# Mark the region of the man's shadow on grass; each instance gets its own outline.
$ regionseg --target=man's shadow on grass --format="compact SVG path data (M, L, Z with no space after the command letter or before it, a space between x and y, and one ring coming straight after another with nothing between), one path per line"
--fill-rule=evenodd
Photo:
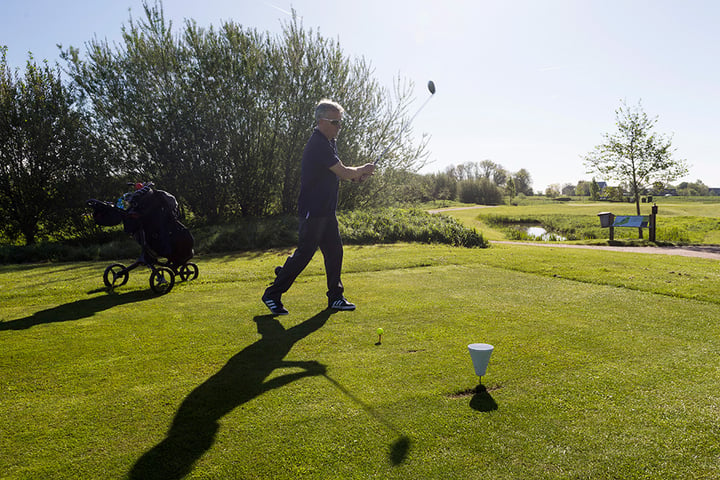
M121 294L113 293L75 301L40 311L26 317L14 320L0 322L0 331L28 329L37 325L78 320L90 317L97 313L119 305L147 300L158 296L147 290L139 290ZM90 294L106 291L103 289L90 292Z
M254 318L262 338L236 354L215 374L191 392L183 401L178 409L165 439L144 454L134 465L129 475L129 479L181 479L191 472L196 461L212 447L222 418L237 407L271 390L279 388L304 377L326 374L326 367L316 361L288 361L284 359L295 343L322 327L334 311L326 310L305 321L286 330L279 321L269 315ZM299 368L302 370L266 380L271 373L278 368Z

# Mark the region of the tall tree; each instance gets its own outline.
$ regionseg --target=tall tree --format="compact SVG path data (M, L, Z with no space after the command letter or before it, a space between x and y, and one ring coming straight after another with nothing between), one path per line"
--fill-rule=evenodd
M144 18L123 27L123 44L110 46L106 41L90 41L86 58L81 58L76 47L63 52L71 78L84 92L98 121L122 152L121 172L153 181L172 191L199 216L210 218L226 214L260 215L295 211L298 191L302 150L312 131L314 106L325 96L343 104L348 112L346 125L338 141L342 159L351 165L371 161L377 143L382 144L400 129L411 97L406 93L395 101L371 78L372 68L362 60L346 59L338 44L302 28L295 14L278 39L227 21L217 30L199 28L193 21L186 21L184 31L177 35L165 17L159 1L144 4ZM342 189L340 206L345 208L388 199L394 170L413 171L425 157L425 141L417 145L407 133L386 157L374 181Z
M108 169L107 150L90 117L78 108L74 92L62 83L59 70L51 68L48 64L38 65L31 56L27 62L24 78L9 69L6 60L6 48L0 50L0 216L3 220L1 228L10 239L22 236L27 244L35 243L39 235L57 237L64 233L73 233L78 228L85 199L99 189Z
M516 192L515 183L512 177L507 180L505 189L506 193L510 198L511 200L516 196Z
M525 195L532 196L533 194L532 185L532 181L530 173L525 169L521 169L512 176L515 183L516 192L519 194L521 193Z
M636 212L640 216L640 197L642 190L657 180L668 182L683 176L688 172L686 161L681 159L674 159L671 138L654 132L658 117L650 118L644 111L640 102L635 106L629 106L623 100L616 113L617 132L604 135L604 141L585 157L585 164L589 173L596 173L606 180L615 180L628 185L636 205ZM642 229L639 234L642 238Z
M581 180L580 179L574 189L574 195L579 196L590 196L592 188L592 183L587 181Z
M86 44L87 56L81 59L78 49L71 47L61 55L68 62L68 73L87 98L97 120L108 137L113 139L120 153L117 164L118 171L137 180L151 181L179 196L198 216L217 217L219 205L228 204L230 168L228 164L228 149L223 104L218 102L224 77L206 68L207 64L215 65L221 60L204 55L202 32L188 28L189 45L172 31L172 24L166 21L161 7L144 4L145 18L137 21L131 18L128 26L122 26L123 44L110 45L107 41L94 40ZM233 104L231 96L227 102Z
M600 196L600 187L594 177L593 176L592 181L590 187L590 199L594 201L598 200Z
M457 179L447 171L433 174L429 174L431 179L432 187L431 198L437 200L454 200L457 195Z

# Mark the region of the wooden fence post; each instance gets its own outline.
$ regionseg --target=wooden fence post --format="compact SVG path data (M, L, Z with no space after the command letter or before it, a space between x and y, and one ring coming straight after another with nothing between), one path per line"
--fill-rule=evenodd
M658 210L657 204L654 203L652 207L650 218L649 231L649 237L650 242L656 242L656 217Z

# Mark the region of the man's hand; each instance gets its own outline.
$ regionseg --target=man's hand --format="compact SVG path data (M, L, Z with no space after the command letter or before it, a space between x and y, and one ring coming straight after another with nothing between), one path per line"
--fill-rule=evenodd
M375 164L371 163L368 163L360 167L355 167L355 171L361 175L355 177L350 180L357 183L361 183L374 174L375 168Z
M362 182L374 174L376 167L374 163L367 163L358 169L362 173L358 180L358 182Z
M376 165L373 163L366 163L365 165L360 168L363 170L363 175L367 175L368 176L373 175L376 168Z

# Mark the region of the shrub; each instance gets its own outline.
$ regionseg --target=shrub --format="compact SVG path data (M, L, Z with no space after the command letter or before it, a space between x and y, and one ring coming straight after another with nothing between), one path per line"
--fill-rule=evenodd
M490 205L497 205L503 203L503 193L500 188L487 178L483 178L478 180L464 180L458 183L458 200L464 203L472 203Z
M466 247L489 247L488 243L481 234L474 229L467 228L454 218L442 215L432 215L422 210L416 209L409 209L389 208L391 209L343 212L339 214L341 234L345 243L350 244L391 243L401 242L440 243Z
M344 244L365 244L406 242L439 243L465 247L488 247L489 243L474 229L469 229L453 218L442 215L431 215L421 209L393 209L339 212L338 217ZM195 240L195 253L213 253L291 247L297 244L298 219L294 216L277 216L262 218L244 218L238 221L221 225L208 225L191 229ZM0 246L0 260L1 264L50 261L111 260L139 257L141 250L140 246L120 229L116 228L105 232L99 231L85 237L62 242L43 242L29 246L7 245Z

